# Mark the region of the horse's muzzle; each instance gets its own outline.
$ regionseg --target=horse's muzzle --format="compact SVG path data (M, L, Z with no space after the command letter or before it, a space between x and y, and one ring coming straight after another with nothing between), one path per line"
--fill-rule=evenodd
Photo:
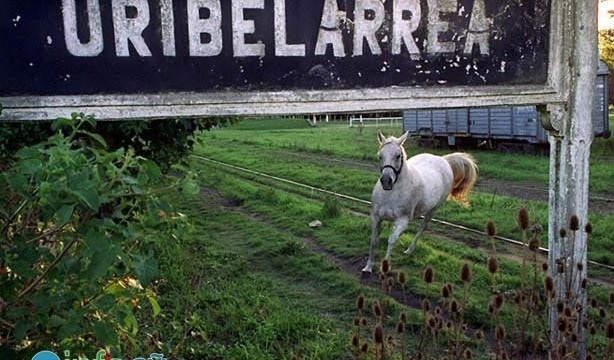
M387 191L392 189L394 182L394 181L392 177L387 175L383 175L380 179L381 184L383 189Z

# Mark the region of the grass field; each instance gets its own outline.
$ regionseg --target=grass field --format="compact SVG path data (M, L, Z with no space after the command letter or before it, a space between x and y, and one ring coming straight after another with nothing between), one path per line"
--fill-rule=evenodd
M215 159L368 200L374 183L378 177L372 168L324 161L318 157L302 157L303 154L330 156L338 160L368 160L368 163L376 164L377 141L375 128L365 128L361 133L342 124L335 124L313 128L301 120L255 120L242 122L232 128L219 130L206 135L206 141L195 152ZM449 201L435 216L481 230L489 219L496 223L500 234L516 238L515 212L523 205L530 211L532 221L547 229L547 201L530 201L489 193L475 192L471 198L473 205L469 211ZM544 177L547 184L548 157L539 156L477 151L472 153L480 165L480 177L540 183L539 178ZM589 221L594 225L596 240L592 244L589 256L593 260L610 264L614 262L609 250L614 239L614 214L610 213L591 213ZM591 176L596 177L603 173L612 172L612 164L591 165ZM428 150L423 148L406 147L409 155ZM399 133L399 128L383 128L386 133ZM613 139L609 139L599 148L605 148ZM602 182L609 182L608 177L603 176ZM541 244L547 248L545 236ZM432 151L442 154L446 151Z
M357 128L348 128L346 123L320 123L318 127L310 127L306 121L295 119L278 120L274 119L245 120L230 128L223 129L205 136L213 142L218 139L228 144L248 144L256 148L304 151L317 154L331 155L346 159L368 160L375 164L377 160L377 150L376 133L378 129L374 127L366 127L361 131ZM491 151L471 150L479 163L481 176L507 180L529 182L548 187L549 160L547 156L512 154L507 154ZM612 165L614 157L614 138L607 139L597 138L593 144L590 164L591 178L591 191L595 193L614 192L611 188ZM426 149L413 146L405 146L408 156L427 151L438 154L448 153L449 150ZM383 133L400 135L402 131L401 125L391 127L381 127Z
M452 283L456 299L464 298L459 273L460 266L467 261L473 270L473 280L467 292L465 318L471 329L491 330L496 324L487 310L493 284L486 265L489 253L472 245L491 246L485 236L455 234L470 239L472 246L443 238L451 232L434 225L412 256L403 255L401 250L412 238L404 235L392 256L393 271L406 273L405 293L411 306L407 307L399 285L395 285L396 295L388 296L378 289L379 280L361 281L358 275L367 254L370 220L344 210L333 200L324 201L309 193L297 194L257 183L238 174L194 159L191 164L205 190L195 199L172 194L182 212L194 222L192 237L186 244L169 243L161 247L166 263L161 263L160 303L165 315L153 320L152 328L165 330L159 335L168 346L167 353L175 358L198 359L291 359L355 359L350 341L357 328L352 325L356 295L365 294L368 305L373 298L383 302L385 326L392 334L399 312L408 312L410 328L403 337L403 345L412 350L420 346L419 325L427 318L418 306L424 297L445 309L439 292L444 283ZM195 153L287 178L367 199L377 175L361 161L376 163L376 129L366 128L360 133L343 125L333 125L311 128L301 121L244 121L232 127L206 133ZM436 216L482 229L487 220L494 219L500 233L518 238L519 233L514 224L517 208L523 204L530 210L531 220L542 224L547 219L545 202L474 193L470 211L449 203ZM535 172L547 165L547 158L478 152L482 176L537 182L542 175ZM590 257L599 261L612 261L609 251L613 242L612 214L590 214L595 228L591 241ZM496 288L503 295L520 286L521 271L517 257L501 252ZM520 311L507 296L501 316L511 337L523 326L517 319ZM473 349L477 358L487 358L486 345L469 338L453 339L442 334L441 346L456 340ZM594 284L589 295L606 305L609 289ZM371 310L364 310L369 325L360 329L361 341L369 341L374 320ZM435 270L434 281L428 286L422 279L422 271L430 264ZM325 160L321 157L359 162L354 165ZM315 219L322 220L323 226L312 228L307 225ZM603 344L603 337L591 338L592 344ZM380 241L379 258L383 255L386 241ZM597 145L601 150L611 146L609 140ZM388 128L383 131L399 134L398 128ZM394 338L398 347L402 338L396 334ZM515 168L515 176L504 170ZM424 149L408 149L412 154ZM387 227L381 238L390 234ZM392 358L401 358L397 352Z

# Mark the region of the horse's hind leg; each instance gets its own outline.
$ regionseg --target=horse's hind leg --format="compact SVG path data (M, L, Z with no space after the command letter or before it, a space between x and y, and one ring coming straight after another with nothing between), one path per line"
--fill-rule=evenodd
M428 213L424 215L423 221L411 244L405 252L405 254L411 254L415 249L417 242L418 239L426 229L429 221L430 221L432 217L432 213Z
M395 220L395 226L393 232L388 239L388 245L386 254L385 259L390 259L391 253L398 239L401 235L406 229L408 225L409 221L409 217L400 217Z
M366 265L361 272L371 273L374 263L374 256L376 249L379 236L381 229L381 224L382 220L378 217L374 215L371 216L372 224L372 231L370 243L370 247L368 260Z

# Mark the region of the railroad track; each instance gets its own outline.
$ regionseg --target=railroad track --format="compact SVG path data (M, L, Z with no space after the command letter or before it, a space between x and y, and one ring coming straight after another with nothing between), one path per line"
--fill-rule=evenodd
M349 167L362 168L376 172L378 171L377 165L356 160L346 160L333 158L326 156L317 155L303 152L297 152L274 150L272 153L306 159L318 160L330 163L337 163ZM545 188L541 188L533 186L528 186L512 184L505 184L505 187L534 192L542 193L547 196L549 191ZM608 203L614 203L614 198L600 195L589 194L589 200ZM496 181L482 180L476 186L490 188L500 186Z
M225 167L234 170L288 185L308 190L312 192L316 192L321 193L347 201L363 205L364 206L370 206L371 202L367 200L325 189L272 175L262 172L235 165L217 160L197 155L191 155L193 158L213 164L221 167ZM483 230L479 230L439 219L433 218L431 221L448 227L463 231L481 235L485 234ZM517 246L523 247L522 241L498 235L495 235L495 239ZM588 264L612 271L614 271L614 266L600 263L592 260L588 260ZM539 247L539 251L545 255L549 252L548 248ZM368 212L354 208L353 211L360 213L368 216Z

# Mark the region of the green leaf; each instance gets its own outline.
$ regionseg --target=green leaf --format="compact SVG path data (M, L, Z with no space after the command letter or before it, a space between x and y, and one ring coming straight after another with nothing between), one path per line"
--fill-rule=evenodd
M43 165L40 159L34 158L30 158L32 159L25 159L20 161L17 166L24 173L28 175L36 174L37 173L41 170Z
M121 285L117 283L112 283L114 284L108 285L105 289L105 293L109 294L110 295L118 297L121 296L124 291L124 289Z
M110 241L106 235L100 232L95 229L90 228L86 234L84 240L88 247L94 251L101 249L102 251L106 251L110 245Z
M136 274L138 279L142 286L147 286L153 280L157 273L158 269L158 263L151 252L148 256L140 255L133 255L132 267Z
M137 321L135 316L131 313L130 313L125 316L124 320L124 324L125 324L127 328L131 329L132 334L135 335L137 334L139 328L138 325L138 321Z
M78 324L68 321L61 325L61 326L58 332L57 337L59 339L63 339L70 338L83 335L83 329Z
M154 317L158 315L160 312L161 308L155 297L151 295L147 295L147 298L151 306L152 306L153 314Z
M100 249L100 251L97 250L94 254L91 259L90 264L86 272L87 278L92 281L96 281L107 274L108 271L114 261L114 253L107 251L101 251L104 249Z
M88 136L100 144L102 147L107 148L107 144L103 137L100 135L96 133L90 132L91 131L80 130L79 133L84 134Z
M51 128L54 132L61 128L65 127L69 127L73 128L75 125L75 121L74 119L64 118L59 118L54 121L53 122Z
M198 194L199 194L200 190L199 184L196 182L192 180L185 180L182 184L182 185L181 189L183 193L190 196L194 196Z
M90 230L85 237L85 242L88 247L88 252L90 255L90 263L85 272L86 276L89 280L94 282L99 280L101 277L105 276L115 259L115 254L116 252L111 242L106 235L99 232Z
M92 185L91 181L84 181L75 185L71 192L87 205L90 208L97 212L100 205L100 199L99 195Z
M66 320L57 315L54 314L50 316L48 324L52 327L59 327L65 324L66 322Z
M16 173L6 177L6 180L11 187L18 191L23 192L27 190L28 186L28 180L26 176L24 174L20 173Z
M114 327L104 322L98 321L93 324L93 328L95 336L99 343L106 346L110 345L114 345L118 344L118 337L115 331Z
M15 323L15 326L13 330L13 334L17 342L23 340L25 336L27 331L31 325L31 322L27 320L20 320Z
M97 122L94 116L90 115L85 116L82 112L81 114L80 114L83 121L87 123L93 128L95 128Z
M63 205L55 214L55 216L57 223L56 225L58 228L63 226L68 223L71 219L72 215L74 211L74 205Z
M142 163L141 167L144 172L147 176L148 177L153 180L157 180L159 179L161 175L161 171L159 166L154 162L150 160L147 160Z
M21 159L27 159L38 158L39 154L39 149L36 147L22 147L17 153L18 158Z

